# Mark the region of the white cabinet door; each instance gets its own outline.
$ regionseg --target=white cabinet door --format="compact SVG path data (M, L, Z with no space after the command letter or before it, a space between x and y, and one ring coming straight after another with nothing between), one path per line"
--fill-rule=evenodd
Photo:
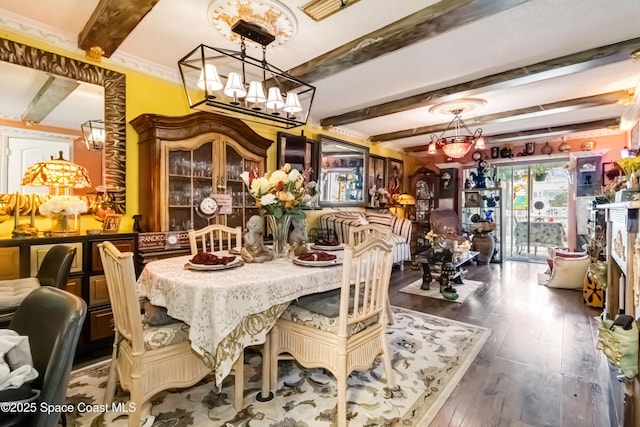
M7 137L8 152L6 168L7 172L7 188L2 192L7 193L12 193L19 191L24 194L49 194L50 190L48 187L26 187L21 186L22 177L27 168L38 162L49 160L52 157L57 158L62 150L63 158L69 160L70 146L70 142L16 137Z

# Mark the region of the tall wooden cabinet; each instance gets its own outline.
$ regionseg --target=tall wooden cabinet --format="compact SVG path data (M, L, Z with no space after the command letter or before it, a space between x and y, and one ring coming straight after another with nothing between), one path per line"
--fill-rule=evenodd
M267 149L273 142L260 136L239 119L205 112L198 112L186 116L172 117L149 114L144 114L132 120L131 124L139 135L139 187L141 223L143 231L176 231L202 228L208 224L209 220L198 215L196 207L202 199L212 194L226 194L231 203L231 214L219 214L212 222L243 227L249 217L259 212L240 177L242 172L249 171L261 175L265 173Z
M415 220L413 221L411 245L411 253L415 254L423 250L426 245L426 236L430 229L430 217L433 210L438 207L439 193L439 173L425 167L420 167L415 174L410 176L411 190L415 198Z

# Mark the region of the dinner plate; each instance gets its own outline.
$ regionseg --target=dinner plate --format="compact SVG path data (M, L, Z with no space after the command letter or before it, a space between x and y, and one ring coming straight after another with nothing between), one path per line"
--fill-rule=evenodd
M242 265L244 261L240 258L236 258L235 260L227 264L214 264L216 265L199 264L193 263L190 261L187 262L189 269L200 271L209 271L224 270L234 268Z
M343 250L344 248L344 244L340 243L342 244L336 245L319 245L315 244L310 247L312 249L317 250L330 251L334 251Z
M317 261L308 261L300 259L297 257L293 259L293 263L298 265L305 266L317 267L332 266L342 264L342 259L338 258L333 260Z

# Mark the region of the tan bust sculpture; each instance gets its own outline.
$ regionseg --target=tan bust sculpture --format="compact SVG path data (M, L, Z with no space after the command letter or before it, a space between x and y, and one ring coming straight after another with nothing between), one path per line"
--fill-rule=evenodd
M272 260L274 259L274 252L266 247L263 240L263 226L264 222L262 217L258 215L253 215L247 222L247 231L244 236L244 242L241 251L241 256L244 262L249 263L260 263Z

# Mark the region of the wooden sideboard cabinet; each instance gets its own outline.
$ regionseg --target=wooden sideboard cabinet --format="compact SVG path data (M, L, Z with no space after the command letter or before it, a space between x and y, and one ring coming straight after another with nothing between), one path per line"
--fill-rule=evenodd
M209 219L198 215L197 206L202 199L213 194L226 194L231 204L231 213L218 215L212 222L243 227L249 217L259 212L240 177L242 172L251 171L262 176L266 168L267 149L273 142L257 134L241 120L206 112L198 112L186 116L170 117L151 114L144 114L132 120L131 124L139 135L139 184L141 224L143 232L186 230L190 228L198 229L208 225Z
M76 253L71 268L66 290L77 295L86 301L88 310L76 353L81 356L89 356L108 353L113 343L112 312L98 246L102 241L111 241L120 251L137 253L138 233L115 233L113 234L86 235L34 238L0 238L0 278L5 279L35 276L45 255L51 247L60 244L76 247Z
M597 208L605 210L607 223L607 243L606 247L607 265L607 286L605 294L605 306L603 317L613 319L619 314L631 315L638 322L640 316L640 202L633 201L600 205ZM640 426L640 380L636 377L632 380L627 379L623 381L623 389L625 396L614 394L614 400L624 403L624 417L631 415L630 419L623 419L624 426Z

